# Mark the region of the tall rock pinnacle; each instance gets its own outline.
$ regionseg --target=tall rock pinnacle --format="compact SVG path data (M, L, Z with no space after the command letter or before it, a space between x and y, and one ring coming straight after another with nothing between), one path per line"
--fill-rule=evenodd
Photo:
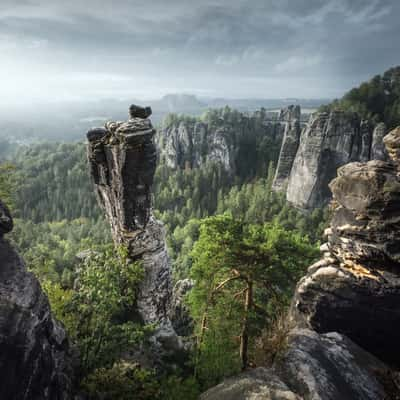
M153 140L155 132L149 118L152 109L131 105L130 110L130 119L125 122L107 122L103 128L94 128L87 133L88 142L88 156L91 174L95 184L100 205L104 209L112 230L113 238L116 243L126 245L132 261L141 261L145 271L145 276L139 289L137 305L139 313L145 324L155 324L158 328L156 335L157 342L163 346L167 341L169 346L179 347L179 342L168 317L172 292L171 281L171 270L166 247L164 230L162 224L154 218L152 212L151 189L156 166L156 150Z

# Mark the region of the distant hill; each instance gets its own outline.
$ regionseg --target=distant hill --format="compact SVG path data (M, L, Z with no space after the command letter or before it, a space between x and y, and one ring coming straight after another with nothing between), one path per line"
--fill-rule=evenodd
M96 101L61 103L54 103L41 105L35 104L23 107L23 116L20 108L0 109L0 138L6 138L12 142L23 143L29 143L44 140L49 140L70 142L84 138L84 134L90 127L102 125L107 120L126 120L129 104L133 103L151 106L153 110L152 121L157 126L167 114L172 113L199 116L209 108L222 108L227 106L242 112L253 112L263 107L269 110L276 110L291 104L299 104L304 109L310 108L314 109L330 101L326 99L234 99L197 97L190 94L168 94L160 99L152 100L129 99L125 100L113 99L104 99Z

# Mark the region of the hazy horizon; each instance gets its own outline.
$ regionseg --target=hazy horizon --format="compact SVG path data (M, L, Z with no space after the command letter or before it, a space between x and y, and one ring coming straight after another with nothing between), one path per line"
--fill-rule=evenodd
M90 0L84 2L73 0L68 2L44 0L2 0L0 7L0 47L2 54L0 69L2 94L0 104L16 105L20 104L74 101L92 101L104 99L157 99L169 93L186 93L200 97L237 99L338 98L352 87L393 66L400 64L398 37L400 30L398 19L400 4L393 0L308 0L262 1L238 0L233 3L226 0L206 0L202 2L172 0L167 3L159 0L148 3L124 0L111 2Z

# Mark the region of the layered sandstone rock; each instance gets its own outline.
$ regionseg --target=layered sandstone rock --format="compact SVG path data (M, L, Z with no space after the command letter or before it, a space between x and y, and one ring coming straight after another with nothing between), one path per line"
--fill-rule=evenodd
M114 240L118 244L123 244L127 246L132 261L140 261L144 267L145 275L139 289L137 304L138 311L144 323L157 325L157 329L154 339L154 347L160 347L160 352L173 352L182 346L171 324L169 317L172 291L171 284L171 269L166 247L164 229L161 223L155 219L152 213L152 198L151 190L156 164L156 150L153 140L155 132L149 119L150 110L131 105L130 119L125 122L107 122L104 128L97 128L88 132L88 157L92 176L95 183L100 205L105 211L107 218L110 223Z
M289 106L289 107L281 111L280 120L284 121L284 126L285 124L283 139L278 162L272 188L276 191L285 190L288 182L289 177L296 154L298 149L301 129L300 124L301 111L299 106Z
M322 248L325 254L323 259L309 269L309 273L300 281L292 308L292 316L298 324L312 328L319 332L337 331L345 335L383 361L400 366L400 349L397 345L397 329L400 325L400 312L398 308L400 296L400 180L396 164L376 160L365 163L349 163L338 170L338 177L332 181L330 185L333 195L333 215L330 228L326 230L328 241ZM395 130L385 138L388 152L397 164L399 160L400 130Z
M11 231L13 225L11 216L6 206L0 202L0 378L0 398L6 400L20 399L25 400L68 400L72 398L72 370L66 334L62 326L53 318L48 301L37 280L32 273L28 272L24 263L8 241L4 239L3 235Z

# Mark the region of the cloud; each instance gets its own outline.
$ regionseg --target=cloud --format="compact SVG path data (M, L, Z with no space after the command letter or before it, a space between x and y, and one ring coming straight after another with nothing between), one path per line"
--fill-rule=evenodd
M396 39L400 33L399 23L400 5L397 0L266 0L179 0L143 2L128 0L116 0L112 2L104 0L2 0L0 7L0 47L3 61L0 70L7 75L7 86L11 94L14 86L21 85L21 75L27 78L31 92L40 93L41 85L57 83L57 90L83 96L130 91L129 85L136 85L143 92L158 94L163 90L180 91L199 88L209 93L219 92L221 96L278 97L291 91L290 97L301 97L312 92L320 97L335 95L368 76L374 75L399 62L400 46ZM316 87L310 91L310 83Z
M322 61L322 57L318 55L296 56L294 55L279 63L274 66L275 72L280 73L296 73L300 72L305 69L314 67L320 65Z

